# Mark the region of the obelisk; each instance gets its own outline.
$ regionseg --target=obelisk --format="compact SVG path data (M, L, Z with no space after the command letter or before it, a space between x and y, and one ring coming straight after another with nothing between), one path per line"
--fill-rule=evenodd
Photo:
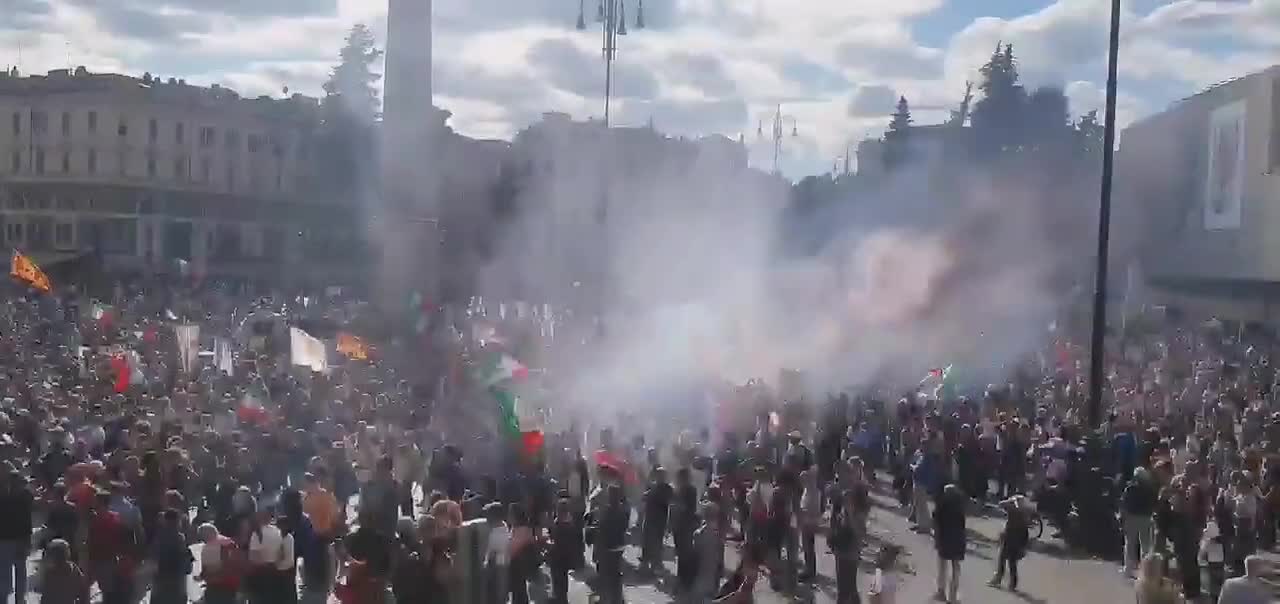
M393 318L410 312L410 299L420 298L429 304L438 304L439 260L441 237L438 219L437 143L440 124L434 122L440 118L432 103L432 0L389 0L383 112L380 155L382 186L374 233L382 240L372 242L383 249L376 289L381 308Z

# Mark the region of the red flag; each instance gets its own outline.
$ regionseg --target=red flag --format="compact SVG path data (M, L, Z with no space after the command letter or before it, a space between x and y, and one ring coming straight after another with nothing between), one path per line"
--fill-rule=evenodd
M623 458L607 450L600 450L595 453L595 462L597 466L606 466L617 470L627 483L637 483L637 478L636 473L630 463Z

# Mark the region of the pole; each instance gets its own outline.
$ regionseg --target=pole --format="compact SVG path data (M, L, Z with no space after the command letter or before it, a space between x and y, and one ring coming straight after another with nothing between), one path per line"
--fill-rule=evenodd
M617 0L605 0L605 18L603 26L604 32L604 50L606 65L605 100L604 115L604 125L608 129L610 121L611 90L612 82L612 64L614 60L616 48L617 14Z
M1113 183L1118 60L1120 19L1121 15L1120 0L1112 0L1111 15L1104 141L1098 228L1096 278L1094 295L1091 348L1089 418L1092 426L1096 428L1102 425L1102 403L1104 374L1107 273L1108 264L1111 200Z

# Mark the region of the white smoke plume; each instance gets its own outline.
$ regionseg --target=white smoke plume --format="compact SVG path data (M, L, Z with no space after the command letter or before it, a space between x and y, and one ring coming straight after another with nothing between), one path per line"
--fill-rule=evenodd
M537 150L518 202L522 215L506 234L507 246L487 268L482 283L493 297L502 297L503 286L516 280L556 303L581 301L595 285L574 270L599 261L614 295L597 298L606 321L605 337L583 346L578 338L562 338L551 354L569 402L607 415L618 409L661 409L681 405L679 389L724 379L739 384L756 377L773 383L782 368L803 371L810 395L876 386L899 388L912 385L930 369L954 363L976 380L998 381L1040 342L1062 299L1052 278L1068 255L1053 240L1064 226L1056 215L1044 213L1043 186L1015 186L956 170L911 169L881 187L798 218L786 212L788 188L779 181L699 155L671 157L667 150L645 163L629 155L628 131L590 142L523 143ZM801 255L783 253L781 235L812 239L817 253ZM594 220L603 198L609 201L603 229Z

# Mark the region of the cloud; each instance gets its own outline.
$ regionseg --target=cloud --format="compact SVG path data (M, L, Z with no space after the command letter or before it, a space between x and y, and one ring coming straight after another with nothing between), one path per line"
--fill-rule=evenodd
M664 63L663 75L672 82L693 87L709 97L722 97L736 94L738 90L736 82L727 73L724 63L720 58L711 54L680 51L670 54Z
M562 90L584 97L604 97L603 62L574 42L563 38L549 38L536 43L526 52L526 57L534 71ZM621 99L625 97L647 99L657 96L658 82L649 71L630 63L615 61L613 77L613 94Z
M866 85L857 87L850 100L848 106L848 115L852 117L880 116L886 116L893 112L898 96L892 87L881 85Z
M929 79L941 75L943 64L943 54L941 50L918 45L904 26L896 23L865 25L854 30L835 48L835 55L838 62L846 67L862 73L880 77L897 78Z
M332 16L337 14L339 0L134 0L133 4L137 9L155 12L174 9L201 13L251 18L270 17ZM110 11L112 6L117 6L117 2L79 0L105 11Z

